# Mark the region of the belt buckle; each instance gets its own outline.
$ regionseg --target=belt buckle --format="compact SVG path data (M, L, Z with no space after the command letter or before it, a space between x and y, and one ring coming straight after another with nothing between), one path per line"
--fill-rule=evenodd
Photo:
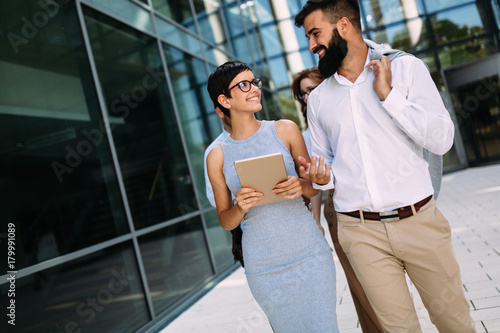
M383 212L379 213L381 223L382 222L388 222L399 221L400 219L398 211L389 211L387 212Z

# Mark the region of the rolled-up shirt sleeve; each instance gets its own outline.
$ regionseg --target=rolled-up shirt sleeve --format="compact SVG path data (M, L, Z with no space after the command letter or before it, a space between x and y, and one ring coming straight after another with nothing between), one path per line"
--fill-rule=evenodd
M393 88L385 100L381 102L383 107L402 130L413 140L418 144L432 152L439 155L443 155L452 147L454 138L454 125L448 112L425 64L420 60L416 58L409 63L405 63L403 68L400 68L395 72L400 74L393 78ZM403 66L402 62L394 66Z
M331 166L333 159L333 154L330 143L328 134L318 120L317 116L320 88L316 88L310 95L308 99L307 112L308 125L310 130L312 156L318 157L323 156L326 162ZM333 170L331 170L330 181L327 185L319 185L313 182L313 188L321 190L326 190L334 188L334 179Z

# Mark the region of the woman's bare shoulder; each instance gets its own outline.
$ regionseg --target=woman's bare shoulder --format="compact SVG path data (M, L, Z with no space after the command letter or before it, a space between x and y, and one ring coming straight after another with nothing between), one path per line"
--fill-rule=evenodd
M286 119L283 119L275 121L275 127L278 132L283 131L287 132L291 130L299 130L299 129L296 123L290 120Z
M223 154L222 150L221 145L217 145L219 146L214 147L207 156L207 166L211 164L217 164L217 162L222 163L223 161Z

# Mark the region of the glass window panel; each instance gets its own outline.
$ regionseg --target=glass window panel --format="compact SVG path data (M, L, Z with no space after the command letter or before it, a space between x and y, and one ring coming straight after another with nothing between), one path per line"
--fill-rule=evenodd
M268 62L266 58L258 60L255 64L254 69L254 70L258 76L262 77L267 76L265 77L270 77L270 71Z
M493 40L489 38L475 38L460 44L457 44L440 48L438 52L442 68L463 63L474 60L483 58L488 55L496 53L497 49Z
M210 135L210 129L215 127L220 132L220 126L218 122L218 116L215 114L213 104L209 108L205 102L208 96L207 87L208 76L203 62L172 47L164 45L164 51L170 78L174 92L177 107L191 164L191 166L196 186L202 205L206 207L210 205L207 200L203 200L205 196L204 155L205 148L213 141ZM190 201L194 204L197 202Z
M290 86L291 83L289 81L287 69L285 62L282 56L279 56L272 59L269 59L270 67L272 75L273 81L278 89L283 87Z
M205 44L203 44L205 48L205 53L207 60L218 64L222 64L229 60L229 59L228 55L213 47L209 45Z
M270 58L276 55L284 53L283 51L278 34L276 25L267 25L261 29L262 33L263 41L267 56Z
M451 149L444 155L443 156L443 171L446 171L455 169L460 166L460 160L459 160L455 145L453 145Z
M244 34L239 37L235 38L232 38L233 48L235 52L236 57L241 61L245 62L250 65L252 64L253 60L250 54L248 41L245 35Z
M483 77L475 81L453 88L450 95L452 99L459 127L467 154L468 161L472 165L489 162L496 161L500 158L500 93L499 74L487 77Z
M267 23L274 22L274 19L272 10L270 4L268 0L261 0L257 1L254 1L255 6L258 18L260 25L263 25Z
M78 250L129 232L103 121L74 3L53 8L53 17L40 15L46 12L34 1L0 1L0 20L1 24L0 37L0 169L0 207L3 224L15 222L17 233L16 269L20 269L65 254ZM20 17L33 18L35 14L40 18L46 17L45 23L34 30L25 29ZM0 265L3 271L7 271L5 259Z
M300 123L299 114L300 110L298 110L294 99L292 95L291 89L284 89L279 92L279 99L283 114L283 118L294 121L300 128Z
M309 68L315 66L317 66L318 60L318 56L313 54L313 53L308 50L300 51L304 65L304 68Z
M217 272L221 272L230 266L234 264L234 261L232 253L232 236L230 232L222 228L219 222L216 209L204 214L204 216L207 232L207 236L213 255Z
M182 215L181 203L190 202L194 196L191 178L189 174L171 99L166 85L165 74L161 65L160 56L156 40L92 10L85 8L84 12L92 48L101 85L110 117L119 119L123 122L115 125L112 132L133 220L137 228L148 226Z
M404 50L408 52L414 52L429 47L429 42L426 27L424 21L420 19L415 19L402 24L390 27L390 28L378 30L374 32L374 41L381 44L388 43L392 48Z
M291 12L292 17L296 16L296 15L300 10L302 8L299 4L298 0L287 0L287 3L289 8L290 14Z
M420 0L409 1L395 0L362 0L361 4L364 10L365 18L369 28L374 28L378 26L385 25L417 17L423 12L423 7Z
M174 45L181 47L195 54L201 55L201 48L200 41L195 37L189 34L175 26L169 23L158 17L156 17L156 21L158 30L160 37L166 40Z
M253 61L249 47L248 40L246 39L245 30L244 28L240 9L236 3L234 3L227 6L224 11L226 18L227 25L235 54L239 60L243 61L251 65Z
M116 332L135 331L145 324L150 318L146 305L142 285L131 242L125 244L114 246L58 266L38 272L28 276L16 279L15 301L19 308L16 314L16 332L30 333L49 332ZM1 320L0 325L0 332L13 332L6 320ZM4 283L1 288L2 299L7 299L8 286Z
M179 299L190 292L213 274L200 218L196 217L192 219L178 223L174 225L139 238L139 244L147 277L149 287L155 311L158 314Z
M246 25L248 29L248 35L250 43L251 51L253 55L254 65L257 63L265 63L265 54L263 40L258 23L256 16L255 10L255 6L253 5L253 1L248 1L247 3L252 5L247 5L243 12L243 16ZM267 66L265 66L264 71L267 71Z
M227 26L231 37L237 36L244 33L245 29L244 29L242 20L241 15L241 11L239 7L235 4L227 5L224 10Z
M220 2L215 0L194 0L194 5L200 31L202 37L216 46L227 52L228 48L227 49L228 40L225 33L222 18L219 10L220 6Z
M267 113L268 113L268 120L276 120L281 119L284 117L283 116L277 96L272 92L266 89L262 89L262 95L264 95L264 97L262 101L265 105Z
M468 0L438 0L440 1L432 0L424 0L426 5L427 12L429 13L437 11L455 6L462 4L469 3L472 1Z
M495 20L497 27L500 28L500 1L496 0L491 0L491 4L493 12L493 16Z
M294 25L294 29L298 44L300 49L304 48L308 48L309 41L305 36L305 32L303 27L299 28Z
M431 17L431 22L438 45L439 44L444 44L468 37L474 37L482 34L488 29L487 18L480 15L476 6L472 5L453 10L440 13Z
M153 8L168 18L180 24L195 33L196 31L189 1L167 0L151 0Z
M88 2L96 4L98 7L108 11L113 14L119 17L129 24L138 29L149 32L154 34L154 29L152 24L150 12L142 7L137 5L130 1L120 1L98 0L87 0Z

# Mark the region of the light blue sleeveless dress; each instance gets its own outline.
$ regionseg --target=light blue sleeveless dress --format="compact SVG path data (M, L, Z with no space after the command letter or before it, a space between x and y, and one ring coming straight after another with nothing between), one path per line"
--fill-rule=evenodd
M295 199L251 208L244 218L245 222L242 243L245 266L245 272L250 289L254 297L265 313L274 331L278 333L313 333L320 332L329 333L338 332L336 314L336 277L332 253L326 240L300 197ZM223 171L228 187L234 195L241 187L234 165L234 161L279 152L283 154L288 176L297 176L293 159L288 149L277 134L274 121L262 121L259 130L246 140L235 140L229 137L221 144L224 157Z

